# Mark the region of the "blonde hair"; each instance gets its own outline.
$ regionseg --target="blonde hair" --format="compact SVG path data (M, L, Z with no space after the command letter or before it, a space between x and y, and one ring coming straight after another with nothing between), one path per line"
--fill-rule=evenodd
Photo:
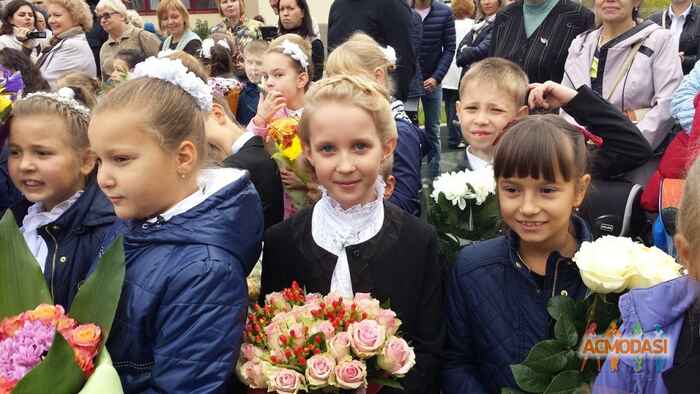
M240 20L238 21L242 23L245 19L245 1L243 0L238 0L239 6ZM221 9L221 0L216 0L219 13L222 17L224 16L223 12Z
M473 0L452 0L451 6L455 19L460 20L466 18L471 18L475 15L476 7Z
M159 29L164 33L165 29L162 24L162 20L165 13L172 9L173 9L180 13L183 19L184 23L184 30L189 32L190 28L190 16L188 10L180 0L162 0L158 5L156 11Z
M122 15L127 21L127 14L128 10L124 4L121 0L100 0L95 7L96 13L98 10L109 9Z
M72 89L76 95L76 99L81 102L90 109L94 108L97 102L97 94L100 87L100 81L86 73L78 72L73 73L67 74L60 78L57 83L57 88L67 87Z
M243 50L244 54L263 54L269 47L268 42L263 40L252 40L246 44Z
M152 133L160 143L164 150L171 152L177 149L182 142L186 140L190 141L196 146L200 167L207 159L207 146L204 131L205 119L209 115L201 111L195 99L183 89L170 82L154 78L142 77L121 83L100 100L94 112L96 114L113 111L122 112L132 117L134 112L146 119L144 130ZM152 99L157 96L157 100Z
M127 22L133 26L139 28L143 29L144 25L144 22L142 18L136 10L127 10L126 15Z
M397 130L386 89L375 82L365 77L348 75L338 75L317 81L305 96L305 107L301 121L299 134L303 144L310 145L310 120L322 105L333 102L357 107L368 113L371 117L382 143L386 143L391 139L397 138Z
M67 10L73 20L78 23L84 32L87 32L91 30L93 25L93 19L92 14L88 5L84 0L48 0L45 6L52 5L57 5Z
M309 82L305 88L308 89L313 73L313 64L311 60L311 46L309 42L297 34L285 34L274 39L270 44L266 52L267 53L278 53L287 56L294 65L298 72L299 73L306 72L309 77ZM283 42L288 41L299 46L307 59L308 66L305 70L299 61L284 53Z
M692 256L697 256L700 252L700 160L696 159L688 171L686 178L680 205L677 215L677 227L679 232L686 240Z
M65 126L70 138L71 145L77 152L89 148L89 142L87 134L89 119L79 113L66 104L62 103L50 98L38 95L18 100L13 104L10 122L10 134L12 129L11 125L13 120L20 117L56 116L63 120Z
M395 70L395 65L390 62L380 45L372 38L364 33L355 33L345 42L336 48L328 57L325 67L325 76L330 76L342 74L368 76L366 77L373 78L374 71L378 68L384 70L387 82L385 88L391 91L393 90L390 82L389 73Z
M462 78L459 87L459 91L460 99L464 94L466 85L473 82L481 84L485 84L489 83L494 84L496 89L504 91L512 96L517 106L527 105L528 85L528 78L524 71L516 64L506 59L491 57L478 62L472 65Z

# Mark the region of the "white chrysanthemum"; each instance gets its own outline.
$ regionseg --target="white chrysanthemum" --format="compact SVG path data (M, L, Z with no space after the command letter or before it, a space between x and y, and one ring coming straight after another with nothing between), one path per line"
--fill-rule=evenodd
M475 171L465 171L445 173L436 178L433 183L433 191L431 196L437 203L440 193L444 194L446 199L462 210L466 208L467 204L467 200L475 200L476 205L481 205L491 194L495 194L495 181L493 175L493 169L489 166Z

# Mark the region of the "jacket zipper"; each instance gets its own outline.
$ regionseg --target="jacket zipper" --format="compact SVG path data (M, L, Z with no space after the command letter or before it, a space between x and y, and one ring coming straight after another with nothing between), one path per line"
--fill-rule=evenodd
M561 258L558 258L555 266L555 270L553 284L552 293L551 297L554 297L556 292L557 282L559 269L559 265L561 261Z
M56 238L53 235L50 230L48 226L47 225L46 230L47 234L51 237L54 243L54 249L52 257L51 266L51 278L50 283L51 295L53 298L54 294L54 285L55 265L57 254L58 246Z

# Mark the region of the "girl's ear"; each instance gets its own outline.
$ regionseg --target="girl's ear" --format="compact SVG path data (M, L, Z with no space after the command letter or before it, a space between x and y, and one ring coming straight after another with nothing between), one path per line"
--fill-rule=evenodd
M313 166L314 165L313 160L311 156L311 151L309 146L308 145L308 144L303 143L302 146L303 154L304 156L311 166Z
M217 103L213 103L212 108L211 114L217 123L218 124L222 126L226 125L227 117L225 113L224 109L221 105Z
M384 86L386 81L386 74L383 68L381 67L376 67L373 72L375 81L377 81L380 85Z
M694 266L692 261L690 247L687 239L679 232L674 236L674 243L680 263L685 267L688 271L689 276L697 280L698 278L698 267Z
M176 152L176 158L177 170L178 174L184 175L188 175L194 172L197 168L198 159L197 150L193 142L188 140L183 140L185 141L181 142Z
M86 177L92 172L95 167L96 161L96 154L89 149L85 149L80 155L81 156L80 171L81 175Z
M394 138L390 138L387 142L383 144L383 152L382 161L386 160L387 159L393 154L396 147L397 141L397 137L392 137Z
M297 83L297 89L304 90L309 83L310 82L309 75L308 71L304 71L298 74Z
M590 174L585 174L580 177L577 183L575 192L575 196L574 207L579 208L582 204L584 199L587 193L588 188L591 182L591 178Z
M519 120L524 118L529 115L529 107L526 105L519 107L518 111L516 115L516 119Z

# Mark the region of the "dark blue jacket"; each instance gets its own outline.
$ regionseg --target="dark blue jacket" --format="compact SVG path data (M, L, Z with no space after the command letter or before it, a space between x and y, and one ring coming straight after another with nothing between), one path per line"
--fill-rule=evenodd
M246 277L257 260L261 247L263 216L260 200L249 178L241 170L215 169L218 178L225 173L229 183L221 188L207 185L210 194L205 201L167 221L160 219L154 223L141 221L119 221L112 237L125 232L126 276L116 317L107 345L126 393L215 393L223 391L238 358L247 307Z
M455 30L453 14L450 7L437 1L433 1L430 12L423 21L423 32L420 55L420 66L423 76L423 80L430 78L435 78L439 84L447 72L455 55Z
M48 248L44 274L55 303L61 305L68 311L80 284L86 279L92 263L97 255L105 237L116 220L112 205L99 188L93 176L88 182L84 192L78 199L66 212L53 222L40 228L39 233L46 243ZM32 203L24 199L12 208L18 225L21 226L28 209Z
M416 64L416 68L414 77L411 82L408 92L408 99L421 97L424 93L422 73L420 65L420 54L423 32L423 26L421 17L415 10L411 10L411 45L413 48L416 58L415 60Z
M468 33L459 44L456 54L456 65L462 68L461 76L465 73L473 63L477 62L487 57L490 49L493 25L493 21L486 21L484 24L478 31L473 29Z
M393 101L392 108L396 123L398 135L397 144L394 153L394 158L392 174L396 180L396 185L393 193L389 200L410 214L420 216L421 208L420 204L421 178L421 167L423 136L422 130L413 124L403 110L403 104L399 101Z
M521 263L517 253L519 240L516 234L511 234L482 242L465 248L461 251L449 277L447 288L448 341L442 388L444 394L481 393L497 393L503 387L517 388L509 365L523 362L531 347L538 342L553 336L553 323L546 309L547 301L554 295L566 294L576 299L584 298L587 290L573 261L554 252L549 256L543 283L538 284L526 266ZM579 242L591 240L590 233L582 219L573 216L573 222Z
M20 201L22 196L18 189L15 187L9 175L8 160L9 149L5 146L0 152L0 215L3 214L5 210L12 207Z
M260 92L257 84L251 82L246 80L244 87L239 96L238 107L236 111L236 120L245 127L256 114L260 96Z

